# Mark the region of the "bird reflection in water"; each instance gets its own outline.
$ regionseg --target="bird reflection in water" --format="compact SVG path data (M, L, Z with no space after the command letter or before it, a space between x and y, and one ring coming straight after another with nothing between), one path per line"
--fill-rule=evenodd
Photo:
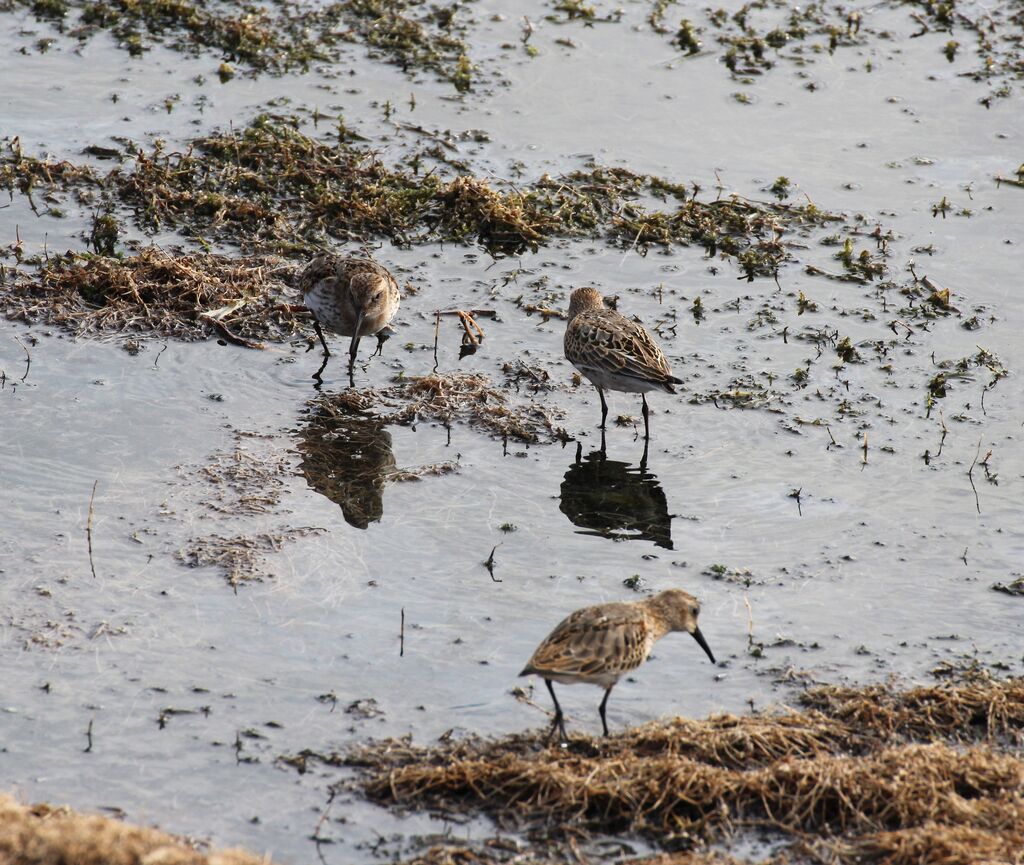
M378 420L350 415L314 417L302 432L298 448L301 455L301 469L310 487L340 506L347 524L366 530L370 523L380 521L383 514L383 493L385 484L398 475L392 447L392 437Z
M566 472L560 490L560 509L584 534L597 535L612 539L647 540L662 548L672 549L671 520L665 494L655 475L647 471L647 451L646 444L639 466L607 458L603 435L601 447L583 457L581 444L577 443L576 459Z

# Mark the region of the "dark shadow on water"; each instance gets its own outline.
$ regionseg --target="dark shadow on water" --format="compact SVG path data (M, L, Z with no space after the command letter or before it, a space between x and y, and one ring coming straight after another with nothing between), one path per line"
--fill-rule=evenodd
M646 447L639 466L608 459L602 441L602 447L582 457L582 446L577 444L576 458L565 474L560 489L560 509L583 534L596 535L612 539L646 540L666 549L672 549L671 520L665 494L655 475L646 469Z
M370 523L380 521L383 515L383 487L396 473L396 463L392 448L392 438L379 421L358 416L315 416L300 434L298 450L301 455L301 469L310 487L340 506L347 523L359 529L367 529Z

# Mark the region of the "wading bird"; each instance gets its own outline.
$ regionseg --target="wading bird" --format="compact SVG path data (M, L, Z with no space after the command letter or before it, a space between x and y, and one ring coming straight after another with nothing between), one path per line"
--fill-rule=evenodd
M642 394L645 440L649 439L649 409L645 395L647 391L658 390L675 393L673 386L682 382L673 376L665 355L644 327L606 306L603 296L593 288L585 287L574 290L570 299L569 317L564 338L565 357L596 387L601 403L601 429L605 428L608 409L604 393L605 389Z
M315 329L324 350L324 366L331 355L323 333L322 326L339 335L351 337L349 370L354 365L360 337L373 334L377 336L378 345L374 355L381 353L384 341L390 336L389 324L400 306L400 295L396 280L385 267L369 259L340 256L332 253L324 253L317 256L308 264L299 277L299 286L302 291L304 303L313 315ZM314 378L320 378L321 366Z
M635 669L648 658L655 642L670 632L684 631L692 635L714 664L715 659L697 624L700 606L693 596L679 589L670 589L648 599L634 602L608 603L579 609L563 620L536 649L519 676L536 675L543 678L554 702L555 715L549 736L558 728L563 742L567 741L562 710L554 691L552 682L567 684L585 683L598 685L606 691L599 707L604 734L608 735L606 707L611 690L622 675Z

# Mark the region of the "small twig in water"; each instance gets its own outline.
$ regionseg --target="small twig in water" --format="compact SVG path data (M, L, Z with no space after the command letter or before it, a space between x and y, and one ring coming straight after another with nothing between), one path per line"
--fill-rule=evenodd
M747 628L748 632L748 653L756 657L762 657L763 653L763 645L755 643L753 635L754 623L753 625L752 609L748 597L745 593L743 598L748 614Z
M329 796L325 807L319 817L313 832L311 838L318 846L324 839L320 835L320 831L323 825L326 821L329 815L337 791L332 786L329 790Z
M441 315L441 311L437 310L435 313L435 330L433 351L434 363L433 372L437 370L439 364L438 357L438 352L439 332Z
M400 657L404 657L404 637L405 619L404 608L402 606L400 614Z
M499 543L493 547L487 560L483 564L487 569L493 582L504 582L494 576L494 568L495 564L494 557L496 549L503 544Z
M92 537L93 506L95 494L98 483L98 478L93 485L89 504L86 531L89 560L92 576L95 580L96 576L93 558Z
M31 356L28 348L24 344L18 336L14 336L15 341L22 347L26 354L26 368L24 374L19 381L24 382L29 372L31 364Z
M980 502L977 490L973 480L973 470L978 461L978 456L980 455L981 439L979 439L975 457L967 473L975 498L977 511L980 515Z
M802 492L802 486L801 488L795 489L790 492L789 497L795 499L798 506L798 515L802 516L801 496Z
M83 752L84 753L91 753L93 746L93 738L92 734L93 726L93 720L90 718L86 733L87 745Z
M158 365L159 357L168 349L168 344L164 342L163 346L156 356L154 360L153 368L156 369Z

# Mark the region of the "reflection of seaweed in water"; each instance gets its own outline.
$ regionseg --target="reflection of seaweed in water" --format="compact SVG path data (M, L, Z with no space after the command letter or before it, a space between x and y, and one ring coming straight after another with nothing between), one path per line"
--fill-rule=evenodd
M613 539L647 540L663 548L672 549L671 530L671 516L668 512L666 496L655 476L646 470L646 457L635 467L628 463L607 459L603 446L582 458L582 447L578 444L576 459L565 474L560 491L560 510L586 534L594 534Z
M310 487L341 506L346 522L359 529L366 529L370 523L380 521L383 514L383 486L396 472L391 436L379 421L352 416L328 417L321 416L312 419L302 434L298 450L302 456L301 469Z

